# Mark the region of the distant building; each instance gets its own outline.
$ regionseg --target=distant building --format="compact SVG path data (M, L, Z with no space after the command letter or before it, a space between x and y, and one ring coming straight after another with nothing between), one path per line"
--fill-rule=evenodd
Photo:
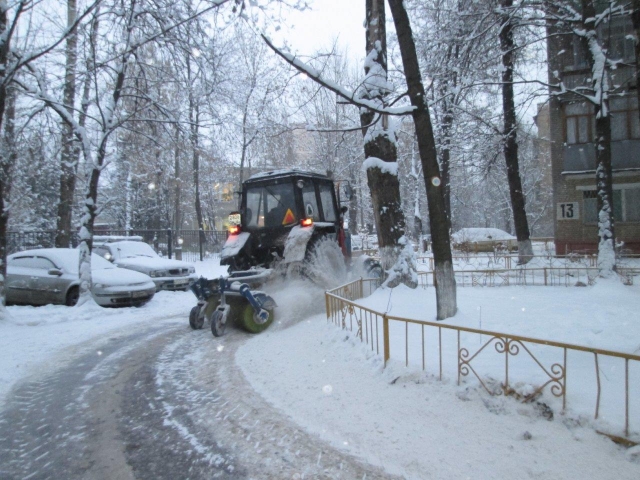
M572 252L596 252L598 247L597 204L595 173L596 164L594 140L595 121L593 106L576 95L565 94L560 97L552 95L549 104L549 133L555 215L554 220L554 234L557 255ZM640 252L640 126L635 77L635 56L632 26L630 17L613 18L611 28L606 34L611 36L608 48L610 58L620 58L625 62L609 72L611 84L619 87L620 95L610 99L611 119L613 182L613 199L616 240L624 242L624 248L628 251ZM548 35L548 67L550 83L554 84L561 80L568 89L590 84L591 73L587 65L587 57L576 35Z

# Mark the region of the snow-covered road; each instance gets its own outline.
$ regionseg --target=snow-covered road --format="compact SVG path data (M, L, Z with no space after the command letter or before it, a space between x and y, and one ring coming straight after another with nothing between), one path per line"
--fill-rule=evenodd
M625 450L597 434L588 419L557 415L549 422L538 408L509 399L492 397L472 387L464 388L397 365L382 369L380 360L348 334L326 323L322 291L307 284L275 284L269 287L279 306L277 321L265 332L255 337L231 328L218 340L207 330L193 331L188 328L187 315L196 300L190 292L160 292L150 304L138 309L71 309L64 307L9 307L11 318L0 325L0 478L215 478L393 478L507 478L640 478L640 448ZM211 278L217 274L216 264L199 264L200 273ZM485 300L475 296L467 306L463 290L458 298L464 311Z

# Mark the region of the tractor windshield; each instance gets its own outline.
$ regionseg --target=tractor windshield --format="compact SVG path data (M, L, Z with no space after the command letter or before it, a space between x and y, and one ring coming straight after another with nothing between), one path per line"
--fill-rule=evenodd
M293 184L288 183L274 185L250 187L247 191L246 196L245 226L250 227L274 227L292 224L299 220L296 216L296 207Z

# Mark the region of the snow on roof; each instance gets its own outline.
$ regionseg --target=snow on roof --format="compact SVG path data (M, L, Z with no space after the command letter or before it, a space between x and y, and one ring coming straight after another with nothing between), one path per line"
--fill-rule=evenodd
M326 177L326 175L319 173L311 171L306 171L298 169L279 169L266 172L257 173L251 176L248 180L253 180L265 178L270 177L299 174L300 175L306 175L319 176Z
M17 252L11 255L9 258L17 256L34 255L42 255L48 257L55 263L57 267L61 267L69 272L77 272L80 260L80 253L78 249L66 248L44 248L40 249L34 249ZM116 267L95 253L91 254L92 269L105 268L114 268Z
M94 244L99 243L113 242L120 241L143 241L143 236L134 236L112 235L93 235Z
M502 230L495 228L464 228L452 234L452 240L457 243L466 242L495 241L510 240L514 240L517 238Z

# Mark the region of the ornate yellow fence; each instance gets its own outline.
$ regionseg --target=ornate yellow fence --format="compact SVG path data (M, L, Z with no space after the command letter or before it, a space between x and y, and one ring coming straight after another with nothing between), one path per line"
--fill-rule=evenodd
M632 389L636 419L640 414L639 400L640 394L640 356L609 350L454 325L393 316L359 305L356 301L370 294L376 286L375 280L357 280L325 293L328 321L353 332L372 350L383 355L385 366L391 358L402 361L408 366L412 364L425 370L436 371L441 380L443 376L443 356L449 359L448 368L455 366L459 385L463 377L474 376L486 391L493 395L515 394L514 386L519 382L538 385L528 392L517 394L526 402L534 401L546 389L561 401L563 412L567 407L571 383L592 387L594 397L592 401L595 420L600 418L603 392L603 361L607 369L606 384L612 388L607 393L607 398L615 407L615 417L623 421L625 438L630 436L631 401ZM513 380L513 372L517 359L525 360L529 366L525 373L535 372L532 378ZM584 387L575 392L573 398L581 404L585 401ZM501 369L501 381L492 380ZM630 384L630 374L637 382ZM454 354L455 358L454 366L451 358Z

